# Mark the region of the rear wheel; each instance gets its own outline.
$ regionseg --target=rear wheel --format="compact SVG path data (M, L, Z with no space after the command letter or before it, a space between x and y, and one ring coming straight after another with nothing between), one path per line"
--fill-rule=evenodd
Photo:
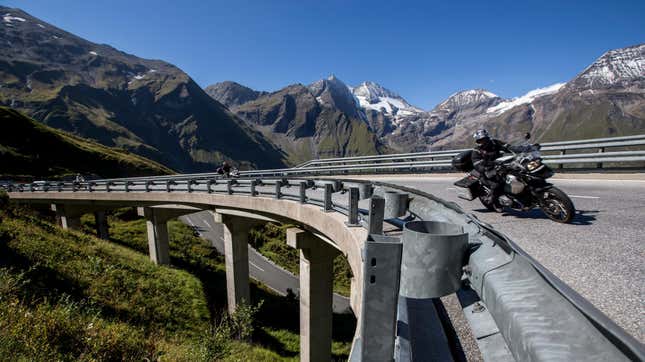
M556 187L553 187L543 192L543 201L540 207L542 210L551 220L562 223L569 223L573 218L575 214L575 208L570 198L561 190Z

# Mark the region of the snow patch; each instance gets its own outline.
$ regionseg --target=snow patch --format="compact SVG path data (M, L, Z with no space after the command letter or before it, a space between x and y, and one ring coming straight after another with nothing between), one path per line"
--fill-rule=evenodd
M144 78L145 76L146 75L142 75L138 74L134 76L134 79L140 80Z
M37 24L37 26L43 29L45 29L45 26L41 24Z
M550 86L533 90L520 97L515 98L511 100L504 101L495 106L488 108L486 112L489 113L495 113L499 114L511 109L517 106L524 104L530 104L536 99L540 97L558 92L566 83L557 83Z
M26 20L26 19L19 17L15 17L10 15L12 14L8 13L3 15L3 21L6 23L11 23L14 21L25 22Z
M90 51L89 54L96 56L98 56L98 53L94 51Z

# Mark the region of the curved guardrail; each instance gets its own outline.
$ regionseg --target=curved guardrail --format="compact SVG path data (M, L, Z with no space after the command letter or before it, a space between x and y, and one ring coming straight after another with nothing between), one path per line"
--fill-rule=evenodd
M395 154L350 157L313 160L292 168L241 171L240 176L245 178L254 177L301 177L323 175L339 175L373 173L401 173L431 171L452 170L451 160L453 156L468 149L458 149L426 152ZM645 134L621 137L590 139L547 143L543 143L541 150L545 152L555 152L559 154L544 154L543 159L545 163L558 166L591 164L601 170L604 163L618 163L628 165L637 165L645 162ZM207 177L217 179L225 179L222 175L214 172L210 173L187 174L100 180L105 181L126 180L137 181L154 179L158 181L171 180L186 180ZM608 148L637 147L644 150L616 151L606 151ZM589 152L571 153L572 149L585 151L594 150L596 152Z
M371 255L379 255L379 248L401 243L395 236L393 240L383 240L383 221L404 233L408 221L425 221L445 222L460 226L469 237L468 251L464 256L465 289L471 288L479 300L476 304L463 304L465 310L476 308L478 313L489 313L496 327L496 332L487 337L501 336L516 361L573 360L645 360L645 353L642 345L502 234L456 205L415 189L386 183L344 179L278 178L265 177L222 180L206 174L114 180L102 180L83 183L65 182L45 182L26 184L9 184L4 186L14 200L29 200L32 192L42 199L51 194L59 199L74 193L128 193L135 202L138 196L153 193L196 193L281 199L320 206L323 211L339 213L346 216L348 229L358 224L367 230L373 243L365 242L363 254L364 273L371 270L367 262ZM352 356L352 360L371 360L377 348L380 354L389 343L380 339L376 343L371 333L382 333L383 329L365 327L370 323L385 323L382 303L383 293L390 295L399 283L375 294L371 289L374 282L363 275L361 296L372 295L381 297L362 298L363 317L359 321ZM437 342L432 346L414 341L414 336L398 333L404 330L414 334L413 329L407 329L415 320L399 321L396 356L399 361L415 355L415 349L437 348ZM414 311L401 306L410 304L399 299L399 318ZM359 200L370 197L370 205L367 210L359 208ZM385 271L398 277L399 264L394 270ZM437 328L427 324L424 328ZM355 275L361 272L354 267Z

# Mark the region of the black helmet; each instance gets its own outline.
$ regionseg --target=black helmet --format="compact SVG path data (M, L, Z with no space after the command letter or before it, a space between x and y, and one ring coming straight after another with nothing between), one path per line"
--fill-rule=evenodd
M475 133L474 131L473 138L474 138L476 143L479 143L486 142L491 139L486 129L478 129Z

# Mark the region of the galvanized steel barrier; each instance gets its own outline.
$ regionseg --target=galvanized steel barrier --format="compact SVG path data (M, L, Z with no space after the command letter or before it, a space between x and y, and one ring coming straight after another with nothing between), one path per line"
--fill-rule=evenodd
M134 201L138 195L150 193L196 193L266 197L321 206L321 212L335 212L346 215L348 228L359 226L369 231L370 238L363 244L362 275L362 306L351 356L352 360L376 361L393 358L398 361L419 360L459 360L458 351L447 342L451 322L442 314L440 297L457 291L462 307L485 360L545 361L555 360L616 361L645 359L645 353L642 345L502 234L455 205L418 190L391 184L359 180L286 177L277 178L261 177L222 180L204 174L143 178L104 180L85 182L45 182L3 185L13 199L27 201L30 193L37 193L39 199L47 199L47 194L124 192L131 194ZM358 206L363 199L369 199L367 210Z

